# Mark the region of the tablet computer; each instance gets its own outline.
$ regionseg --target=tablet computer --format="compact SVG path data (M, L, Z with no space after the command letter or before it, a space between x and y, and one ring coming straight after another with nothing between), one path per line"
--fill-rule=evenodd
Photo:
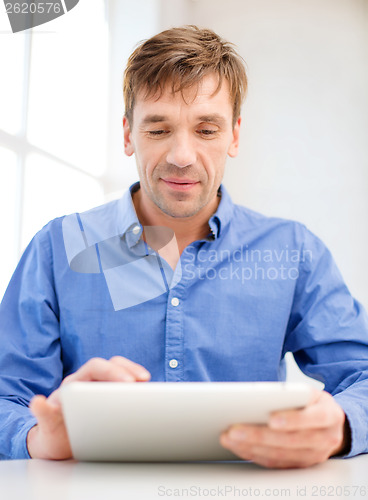
M193 461L238 460L240 459L219 444L219 435L230 426L237 423L266 423L272 411L304 407L311 397L311 388L308 384L283 382L152 382L128 383L104 382L74 382L61 387L61 399L63 412L73 454L78 461Z

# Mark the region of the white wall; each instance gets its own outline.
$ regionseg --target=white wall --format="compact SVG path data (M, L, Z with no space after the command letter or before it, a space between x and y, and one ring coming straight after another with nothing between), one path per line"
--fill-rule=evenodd
M124 112L124 106L122 89L123 73L129 56L139 42L155 34L159 29L160 4L158 0L106 0L108 8L110 39L110 64L111 68L110 77L109 102L108 161L109 166L103 181L107 199L118 197L129 185L137 180L137 174L134 157L124 157L122 119Z

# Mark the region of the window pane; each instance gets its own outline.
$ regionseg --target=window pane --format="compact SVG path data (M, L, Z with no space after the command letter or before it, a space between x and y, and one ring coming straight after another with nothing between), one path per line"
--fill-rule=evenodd
M102 188L96 180L63 164L37 154L31 154L27 160L25 174L25 183L23 213L22 248L26 246L35 233L53 218L76 212L80 212L104 203Z
M58 30L54 32L35 33L32 40L30 97L28 138L32 143L92 174L99 175L104 171L106 164L106 136L108 89L108 33L103 0L94 0L94 2L81 2L64 16L49 25Z
M0 34L0 66L1 70L0 87L0 129L12 134L16 133L20 130L22 106L23 88L23 74L24 58L25 34L14 34L10 32L10 34ZM6 29L10 29L10 24Z
M17 261L16 236L16 203L17 159L16 154L9 150L0 147L0 222L2 239L0 255L0 299L1 299L8 283Z

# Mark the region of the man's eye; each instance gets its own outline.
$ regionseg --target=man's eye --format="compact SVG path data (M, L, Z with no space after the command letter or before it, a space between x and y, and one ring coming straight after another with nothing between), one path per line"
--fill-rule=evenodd
M152 131L148 131L149 135L156 136L164 135L167 132L164 130L154 130Z
M208 129L201 129L197 131L200 133L200 134L208 136L216 134L217 131L216 130Z

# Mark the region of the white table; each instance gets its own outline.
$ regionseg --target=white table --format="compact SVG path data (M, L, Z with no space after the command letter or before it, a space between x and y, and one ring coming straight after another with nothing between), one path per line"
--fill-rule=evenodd
M59 462L36 460L0 461L0 500L24 500L115 500L132 499L147 500L163 498L204 498L251 499L288 498L293 500L306 499L326 499L336 498L354 500L368 500L368 454L349 459L332 459L323 464L306 469L292 470L267 470L250 463L143 463L139 464L127 463L79 463L75 461L63 461Z

